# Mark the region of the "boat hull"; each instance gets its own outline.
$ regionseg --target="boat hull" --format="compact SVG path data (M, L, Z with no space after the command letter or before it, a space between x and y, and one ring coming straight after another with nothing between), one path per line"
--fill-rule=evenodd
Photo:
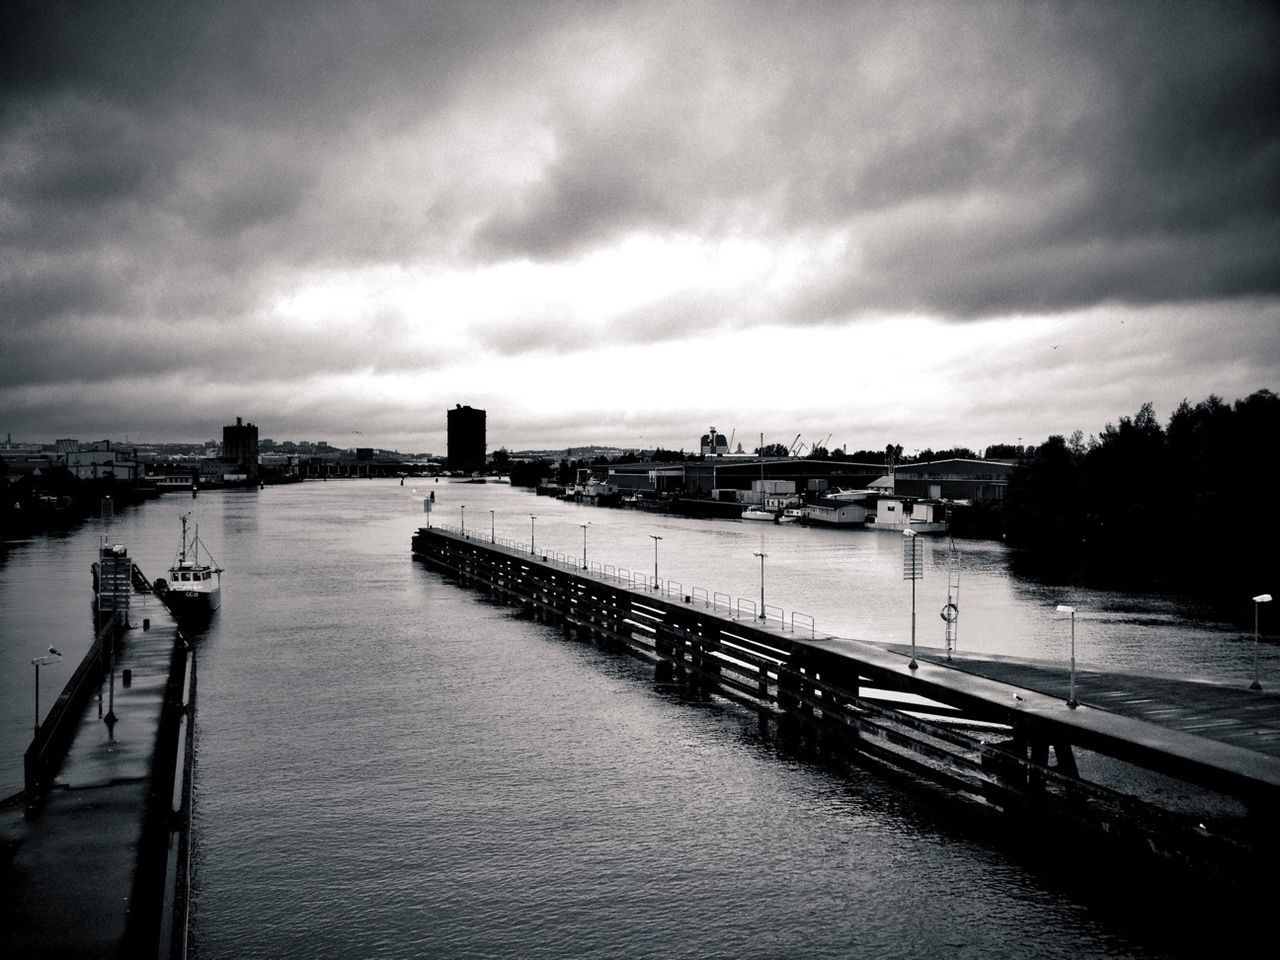
M209 591L175 588L171 586L164 592L164 600L166 605L174 615L180 619L201 619L210 617L220 606L220 588Z

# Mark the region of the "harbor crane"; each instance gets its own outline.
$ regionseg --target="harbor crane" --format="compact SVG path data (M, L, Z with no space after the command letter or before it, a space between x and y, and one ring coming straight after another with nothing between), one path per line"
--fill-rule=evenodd
M794 455L795 453L797 443L799 442L802 434L798 432L796 436L788 448L788 456Z

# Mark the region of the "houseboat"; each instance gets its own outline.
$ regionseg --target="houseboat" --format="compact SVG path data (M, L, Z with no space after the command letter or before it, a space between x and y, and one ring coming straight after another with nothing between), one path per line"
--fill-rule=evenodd
M940 501L894 497L881 497L875 504L875 512L867 514L865 525L867 529L900 532L909 529L920 534L944 533L949 529L947 505Z

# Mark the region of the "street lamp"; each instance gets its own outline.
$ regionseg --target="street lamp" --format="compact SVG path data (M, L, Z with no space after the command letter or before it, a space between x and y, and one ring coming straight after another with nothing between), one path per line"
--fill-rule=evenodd
M530 515L531 525L531 555L536 554L535 543L535 527L536 515Z
M584 570L588 570L587 553L587 529L590 525L589 521L580 525L583 531L583 550L582 561Z
M1252 598L1255 605L1255 623L1254 666L1254 679L1250 686L1251 690L1261 690L1262 687L1259 680L1257 650L1258 652L1258 626L1259 606L1263 603L1271 602L1272 598L1270 594L1261 594Z
M658 582L658 542L664 538L658 535L649 535L654 541L654 589L659 589Z
M1070 708L1075 709L1078 705L1075 692L1075 608L1067 605L1057 605L1056 611L1070 614L1071 618L1071 665L1069 697L1066 704Z
M760 557L760 620L766 620L765 611L764 571L764 561L767 555L765 552L754 552L753 556Z
M461 517L461 524L460 531L461 535L465 537L465 505L460 505Z
M40 723L39 690L40 683L39 674L41 665L49 665L61 661L62 655L54 647L49 646L49 655L33 658L31 662L35 669L35 702L34 731L35 735L39 734Z
M491 543L496 543L495 513L494 509L490 509L489 511L491 515Z

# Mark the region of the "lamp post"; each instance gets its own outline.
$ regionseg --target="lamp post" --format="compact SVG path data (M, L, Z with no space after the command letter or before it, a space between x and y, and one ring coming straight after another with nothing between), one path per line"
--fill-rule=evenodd
M50 655L33 658L31 662L35 669L35 699L34 732L38 736L40 725L39 691L40 683L39 674L41 665L49 665L61 661L62 655L52 647L49 647Z
M531 525L531 555L536 555L535 540L535 527L536 515L530 515Z
M465 537L465 505L460 505L461 517L461 521L460 532L463 537Z
M489 511L491 515L491 543L496 543L495 511L491 508Z
M1258 628L1259 608L1260 604L1264 603L1271 602L1272 598L1270 594L1261 594L1252 598L1255 605L1255 639L1253 661L1254 659L1254 678L1249 689L1261 691L1262 687L1259 680L1258 667Z
M766 620L765 609L764 565L764 563L767 553L763 552L754 552L752 555L760 558L760 612L759 619Z
M658 582L658 542L664 538L658 535L649 535L654 541L654 589L659 589Z
M1075 709L1078 705L1075 692L1075 608L1067 605L1057 605L1056 611L1070 614L1071 620L1071 648L1069 697L1066 704L1070 708Z
M589 521L580 525L583 531L583 553L582 558L583 570L588 570L587 553L587 529L590 525Z
M916 594L915 581L923 577L922 546L915 531L906 528L903 532L904 540L903 545L904 549L903 562L904 579L910 579L912 586L911 633L911 659L907 667L912 670L919 669L916 657Z

